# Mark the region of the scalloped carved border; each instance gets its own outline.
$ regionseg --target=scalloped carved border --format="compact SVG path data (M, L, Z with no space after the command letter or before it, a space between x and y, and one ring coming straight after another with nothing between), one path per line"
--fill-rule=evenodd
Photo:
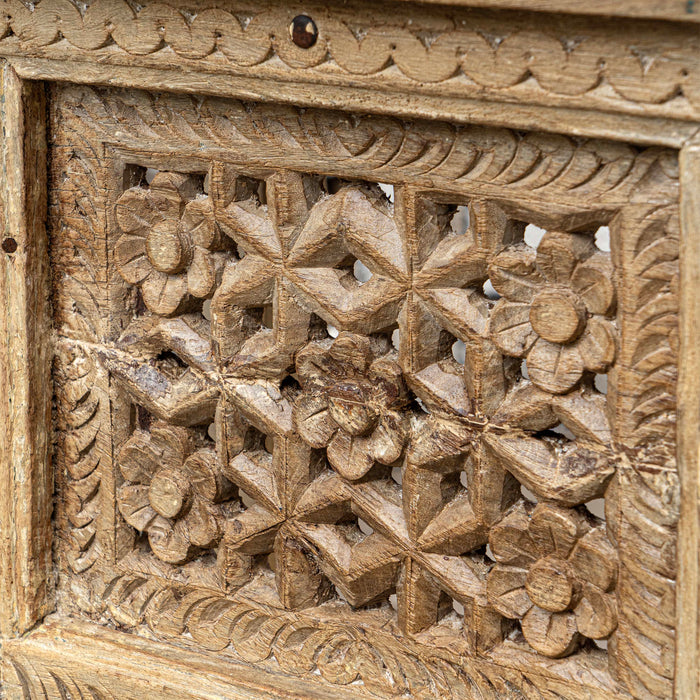
M28 6L17 0L4 0L5 9L0 24L0 55L161 68L173 73L185 67L213 74L247 75L263 79L405 91L428 97L471 97L639 114L662 116L685 120L696 120L700 112L700 42L692 26L668 24L661 33L657 22L617 19L613 31L604 20L557 16L549 22L544 15L512 14L495 19L488 11L360 4L333 8L332 12L320 5L291 6L272 0L257 4L255 10L240 0L223 11L204 0L190 0L189 5L143 2L134 9L124 0L91 0L83 11L67 0L43 0ZM302 11L313 16L319 29L319 40L310 50L299 49L291 40L288 29L291 19Z

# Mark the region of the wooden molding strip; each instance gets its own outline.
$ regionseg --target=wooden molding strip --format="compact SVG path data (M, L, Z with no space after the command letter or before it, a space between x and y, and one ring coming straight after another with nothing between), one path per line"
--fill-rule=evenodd
M13 56L8 59L18 75L25 79L99 85L239 98L259 102L274 101L303 107L338 108L410 118L438 119L458 123L480 124L527 130L543 130L578 136L622 140L643 145L659 145L678 148L695 135L700 127L698 123L662 117L614 114L566 107L546 107L521 103L507 103L462 97L425 99L408 92L391 92L391 99L387 100L387 91L356 86L338 86L309 82L303 83L255 77L212 74L195 71L183 72L169 69L107 64L99 62L37 58Z
M521 129L548 130L678 146L700 123L700 41L693 25L655 21L677 3L649 3L661 14L642 15L642 3L624 3L639 9L623 18L503 12L498 17L482 8L495 7L565 10L563 0L531 4L518 0L458 2L465 7L429 7L392 2L343 4L332 8L313 2L297 7L275 0L261 0L253 11L241 2L230 2L225 9L213 7L209 0L189 0L186 5L145 2L133 7L122 0L90 0L81 11L71 3L42 0L28 7L17 0L6 0L6 12L0 19L0 55L12 58L19 71L24 66L28 78L127 85L147 89L185 90L327 107L386 112L401 115L507 125ZM290 21L301 10L312 16L319 30L316 43L306 50L295 45L289 35ZM614 4L600 1L601 12Z
M346 690L335 685L307 681L297 677L274 673L230 660L225 660L90 624L57 619L50 620L28 637L3 643L3 689L9 699L61 700L67 698L98 698L102 700L219 700L249 700L253 698L296 700L354 700L370 696L356 687Z
M0 297L3 301L0 316L0 533L0 631L5 635L21 634L36 624L49 610L52 575L51 518L53 488L49 458L51 435L51 361L52 355L49 313L49 273L47 244L44 226L47 202L45 120L46 107L43 85L20 80L12 68L6 65L1 70L0 120L4 136L0 144L0 189L2 224L0 235Z
M687 22L700 22L700 3L684 0L591 0L585 3L576 3L569 0L418 0L423 3L485 8L553 12L592 15L604 15L622 17L646 18ZM415 0L400 0L406 2L415 2Z
M698 342L700 323L700 231L700 142L693 142L680 152L681 203L680 296L680 338L678 416L678 461L681 483L681 515L678 547L679 579L677 608L676 698L696 698L700 692L700 641L697 628L700 574L699 555L700 533L700 496L698 482L700 463L700 349Z

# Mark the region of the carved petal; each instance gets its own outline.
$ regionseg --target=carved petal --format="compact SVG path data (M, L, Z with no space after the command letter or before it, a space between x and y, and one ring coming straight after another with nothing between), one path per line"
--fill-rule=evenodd
M382 415L379 424L369 439L369 448L371 456L377 461L383 464L390 465L401 457L406 438L406 433L402 415L397 412L389 412Z
M134 483L147 484L160 465L161 452L151 439L149 434L142 431L136 431L122 447L118 456L118 464L122 474L126 480Z
M522 631L526 640L534 650L543 655L553 658L559 658L569 655L577 648L580 638L577 631L576 619L573 613L568 612L560 613L551 613L534 606L525 616L522 621Z
M221 522L216 509L213 505L207 503L199 497L195 497L192 505L187 515L184 519L184 524L189 534L189 538L192 544L201 547L211 547L218 541L221 535Z
M148 532L149 543L155 555L163 561L172 564L182 564L187 560L190 553L190 543L188 529L185 520L177 520L173 526L167 519L161 518L151 525Z
M381 357L373 362L367 375L372 387L372 396L374 400L389 408L403 407L407 400L407 394L400 367L396 361L387 357Z
M194 296L200 298L207 298L212 294L215 288L217 280L215 265L211 254L203 248L199 247L194 247L192 261L187 272L187 282L189 292Z
M293 411L293 420L296 429L304 441L311 446L319 449L327 446L338 428L337 424L333 420L328 409L327 396L319 394L302 394L297 398Z
M147 189L138 187L128 190L121 196L117 202L115 209L117 224L123 232L143 237L147 234L148 230L153 224L162 219L162 214L152 204L150 194Z
M129 284L139 284L152 272L153 268L146 254L146 246L144 238L132 235L124 235L119 240L115 247L114 253L116 266L123 279Z
M220 234L214 218L211 201L207 198L200 198L190 201L185 208L180 224L180 229L191 237L192 243L196 246L211 250L215 248L220 240Z
M610 636L617 626L617 607L615 595L605 593L587 583L584 587L583 598L574 611L579 632L585 636L594 639L602 639Z
M309 386L326 387L332 383L332 379L329 375L336 370L335 363L329 357L328 353L331 343L327 341L310 343L296 354L296 364L297 374L303 387L306 388Z
M533 512L529 528L530 534L541 556L555 555L560 559L564 559L568 556L577 540L583 533L587 527L585 519L576 511L549 504L540 503Z
M586 369L596 372L604 371L614 360L616 351L615 342L615 332L611 322L594 316L588 322L585 332L576 345L578 348Z
M590 237L578 234L549 231L545 235L539 245L537 252L537 267L547 280L561 284L569 284L572 273L577 263L593 254L596 249Z
M161 468L175 468L180 466L193 449L191 433L184 428L179 427L160 422L151 427L151 439L160 451L160 457L158 465Z
M370 339L364 336L346 332L341 332L331 346L328 354L351 376L365 373L369 364L371 356Z
M187 278L185 274L170 275L154 270L143 283L142 288L143 298L146 305L152 312L165 316L171 316L178 312L187 292Z
M581 377L584 370L584 363L577 345L562 345L551 343L539 337L527 357L527 366L530 379L540 388L554 394L562 394L574 387Z
M370 452L370 439L366 437L353 437L343 431L339 430L332 439L327 449L327 455L331 464L341 476L350 480L355 480L364 476L373 466L374 460Z
M180 216L180 208L184 201L193 200L197 195L196 183L189 175L165 171L156 173L150 185L149 192L153 201L157 203L164 215L170 217Z
M118 490L118 498L119 510L126 522L140 532L144 532L148 530L152 523L161 518L150 505L148 486L140 485L125 484Z
M578 266L573 275L571 281L572 288L578 293L591 314L607 315L613 306L615 295L613 280L613 269L608 255L599 251L588 260Z
M504 354L517 357L522 357L528 352L537 338L529 319L530 308L527 304L512 303L502 299L496 304L491 313L489 328L491 337L498 347Z
M487 597L490 604L500 613L509 619L521 619L530 609L532 605L525 588L527 576L527 569L497 564L488 575L487 584Z
M535 265L536 252L524 244L520 245L511 247L501 253L494 259L489 268L489 275L494 288L502 297L515 302L530 303L543 280Z
M605 535L603 528L596 528L584 535L577 543L571 555L570 560L574 568L577 577L597 587L602 591L607 591L611 589L616 579L617 573L617 564L615 551Z

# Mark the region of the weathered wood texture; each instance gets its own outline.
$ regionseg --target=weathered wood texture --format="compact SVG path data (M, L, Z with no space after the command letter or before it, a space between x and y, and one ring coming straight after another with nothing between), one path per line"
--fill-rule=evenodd
M585 698L691 698L698 687L698 472L698 220L700 53L692 5L598 2L618 19L576 16L554 0L518 12L518 0L432 6L410 2L311 4L301 10L281 2L87 2L6 0L0 22L0 54L10 58L3 77L2 292L0 379L10 389L0 414L3 478L3 635L23 634L55 604L58 613L24 638L3 643L3 679L9 697L142 697L145 674L149 697ZM52 384L56 509L50 528L49 426ZM44 87L24 77L60 82L49 87L47 144ZM57 578L55 597L50 594L52 528Z
M685 0L593 0L584 4L573 3L569 0L423 0L423 3L460 6L478 7L578 14L587 14L601 16L611 16L647 18L692 22L700 21L700 9L692 2ZM410 3L414 0L404 0Z
M56 313L61 583L58 608L254 663L259 667L343 686L358 680L373 695L460 696L473 686L488 694L540 692L546 697L667 697L673 689L678 485L675 463L679 165L675 151L493 128L391 119L223 100L68 86L53 90L51 206ZM596 230L610 228L612 252L595 245ZM529 224L548 230L541 242L523 238ZM604 497L607 524L585 506ZM395 188L390 202L376 183ZM610 639L607 651L592 642Z
M700 144L694 142L688 144L680 154L682 193L681 202L681 220L683 233L681 250L680 291L681 295L679 379L679 467L682 491L681 512L681 526L679 536L679 560L680 582L678 593L678 653L676 697L697 697L700 693L700 678L698 666L700 640L698 636L698 627L686 621L697 619L700 588L699 552L700 528L699 516L700 498L698 479L700 464L700 406L698 386L700 375L700 348L698 344L698 331L700 320L700 305L696 291L700 282L700 203L697 184L700 180Z
M206 0L166 4L147 1L135 6L121 0L92 0L83 9L63 0L43 0L27 6L18 0L6 0L0 28L0 55L13 56L17 70L27 77L166 89L288 102L299 105L335 107L433 118L440 114L453 120L538 130L542 129L608 137L622 133L624 139L678 145L696 131L700 108L700 55L696 25L655 21L619 18L615 20L531 12L497 13L487 9L448 8L407 3L352 2L328 5L317 2L298 7L272 0L254 3L242 0L227 3L225 9ZM304 50L293 43L288 27L293 17L301 11L314 17L319 37L312 47Z
M163 644L83 623L49 619L42 629L25 640L10 641L3 644L4 694L12 700L64 700L68 698L98 698L102 700L179 700L183 698L194 700L245 700L256 697L292 700L318 700L332 697L341 700L363 697L360 693L333 688L332 692L296 678L292 680L254 669L244 664L214 659Z
M51 609L52 569L51 538L52 480L49 459L51 420L50 372L52 353L49 306L50 285L46 237L44 225L46 213L46 105L43 85L26 83L18 79L12 68L3 64L1 72L0 120L3 136L0 152L1 176L0 202L2 221L0 237L0 298L4 307L0 316L0 527L3 534L0 540L1 573L0 578L0 630L7 635L22 633L33 626Z

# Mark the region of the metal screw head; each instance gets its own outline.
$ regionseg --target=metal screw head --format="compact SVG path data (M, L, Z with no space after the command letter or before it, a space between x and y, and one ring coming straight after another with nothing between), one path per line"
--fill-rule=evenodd
M301 48L306 49L310 48L315 45L318 38L318 29L313 19L306 15L298 15L292 21L289 27L290 36L294 44Z

